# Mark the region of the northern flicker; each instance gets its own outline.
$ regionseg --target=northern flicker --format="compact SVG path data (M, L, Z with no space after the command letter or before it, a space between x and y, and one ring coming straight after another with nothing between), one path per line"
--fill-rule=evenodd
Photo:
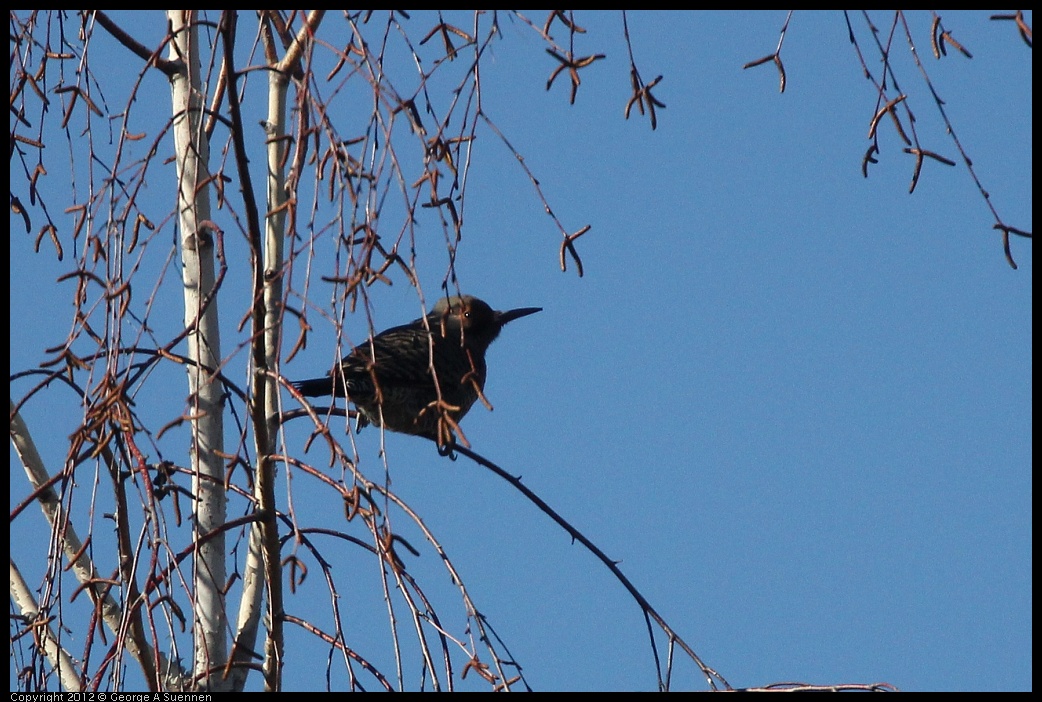
M359 410L358 428L370 423L393 431L427 437L443 447L449 444L454 426L468 411L482 393L486 379L485 352L507 322L538 312L542 308L522 308L497 312L480 299L470 296L454 296L440 300L429 314L408 324L387 329L352 350L328 376L293 383L302 394L311 397L332 395L348 398Z

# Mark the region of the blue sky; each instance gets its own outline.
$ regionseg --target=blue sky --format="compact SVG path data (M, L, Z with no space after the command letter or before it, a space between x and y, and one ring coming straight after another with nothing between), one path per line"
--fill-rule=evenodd
M517 161L488 128L478 130L456 268L463 289L501 309L539 305L545 311L510 324L489 351L488 397L496 410L475 406L462 425L475 450L517 476L612 557L676 631L736 688L789 680L821 684L888 682L906 690L1028 690L1031 686L1032 249L1030 240L1013 238L1016 272L1008 266L989 210L958 155L904 43L898 42L898 75L924 147L958 162L956 168L926 162L915 193L907 193L913 165L888 120L882 123L881 154L865 180L860 169L877 97L853 53L841 12L796 13L785 40L786 92L771 64L742 71L743 64L773 52L785 14L635 12L628 16L635 57L645 82L661 74L657 131L638 115L622 119L630 88L621 21L615 13L580 13L576 53L608 55L583 71L575 106L569 106L567 74L544 89L555 62L525 25L509 19L483 68L483 107L523 156L556 215L570 231L592 227L576 244L586 275L559 268L560 236ZM503 481L463 458L451 463L421 439L388 434L383 458L378 430L356 436L361 469L378 481L387 469L392 487L437 535L480 608L537 690L654 690L656 678L641 611L606 569ZM974 55L934 59L929 50L929 12L907 14L923 62L996 210L1012 226L1031 231L1031 53L1010 22L989 22L987 11L940 11L944 24ZM52 282L69 269L11 218L11 373L37 366L70 329L69 285ZM348 633L389 675L394 672L375 564L325 543L334 561ZM403 514L392 522L422 553L406 566L429 585L454 636L467 637L455 592L438 558ZM329 494L303 475L282 476L281 489L302 523L352 531ZM39 436L53 471L78 414L63 396L59 407L31 402L22 413ZM323 689L327 650L294 629L287 648L286 689ZM308 347L282 370L292 380L324 373L334 360L334 328L314 312ZM401 276L371 297L377 328L416 318L417 296ZM417 248L425 295L434 300L447 265L442 232L433 226ZM325 621L330 595L316 569L300 595L287 595L287 611ZM328 310L332 290L316 277L335 274L332 244L317 242L312 303ZM12 524L12 554L45 530L38 514L27 512ZM286 449L323 465L321 450L302 453L307 427L288 427ZM696 668L678 661L675 686L701 689ZM169 392L174 417L183 410L184 377L170 376ZM56 137L48 170L68 169L67 147ZM226 353L243 340L236 312L227 320ZM163 18L137 25L146 44L162 34ZM166 181L149 186L162 211L173 201ZM28 492L20 471L11 471L12 507ZM366 319L361 314L344 322L353 339L365 339ZM99 53L139 70L137 61L113 46ZM164 80L153 80L160 114L170 103ZM420 685L418 664L406 669L406 686ZM430 15L413 14L416 28L434 24ZM871 16L885 34L891 15ZM16 400L29 388L22 380L10 389Z

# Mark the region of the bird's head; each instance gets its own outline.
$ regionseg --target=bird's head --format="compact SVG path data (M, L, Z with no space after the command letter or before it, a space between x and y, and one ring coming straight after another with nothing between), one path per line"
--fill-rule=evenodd
M513 320L541 311L542 308L521 308L505 311L496 311L483 301L473 296L463 295L440 299L428 317L432 332L440 331L442 336L449 338L460 336L465 344L476 347L483 351L495 340L503 326Z

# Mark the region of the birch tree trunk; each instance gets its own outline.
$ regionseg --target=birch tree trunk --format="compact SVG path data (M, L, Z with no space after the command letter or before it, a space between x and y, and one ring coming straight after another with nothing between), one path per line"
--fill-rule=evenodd
M226 520L223 449L223 389L214 379L221 360L218 306L214 293L215 267L214 259L216 228L210 220L208 136L203 132L203 101L194 10L172 10L167 13L173 33L169 56L182 67L171 79L178 204L186 324L190 363L187 367L190 398L193 404L190 464L194 474L192 491L195 496L195 541L197 545L194 570L195 648L195 673L201 689L218 690L223 688L221 672L227 657L226 633L227 625L223 596L226 579L226 547L222 528Z

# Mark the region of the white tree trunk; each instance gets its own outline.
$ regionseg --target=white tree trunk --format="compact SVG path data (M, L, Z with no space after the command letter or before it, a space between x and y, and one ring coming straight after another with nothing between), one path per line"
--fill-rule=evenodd
M193 362L187 367L193 421L189 463L194 471L193 490L195 497L195 540L222 527L226 520L223 449L223 388L214 378L221 359L217 298L207 300L214 286L214 226L210 221L209 186L202 183L210 176L208 140L203 131L203 105L194 10L172 10L167 13L175 37L170 47L170 58L181 63L183 69L171 79L173 117L178 181L178 206L183 272L186 327L190 329L187 353ZM227 626L223 594L226 578L226 554L224 533L218 533L197 547L194 572L195 672L201 689L220 690L227 684L221 673L227 658L226 632Z

